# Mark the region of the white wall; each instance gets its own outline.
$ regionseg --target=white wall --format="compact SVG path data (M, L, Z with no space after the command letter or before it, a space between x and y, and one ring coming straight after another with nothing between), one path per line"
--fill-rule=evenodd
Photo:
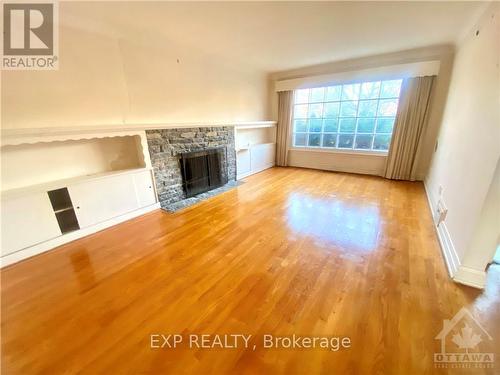
M378 155L348 152L334 152L319 150L303 150L295 149L289 151L288 160L288 164L292 166L315 169L354 173L376 175L382 175L384 171L386 159L386 155Z
M469 250L466 253L462 262L463 265L474 269L481 270L486 264L492 260L500 240L500 159L496 167L493 179L488 190L481 212L480 217L476 226Z
M445 223L452 249L463 266L472 267L479 272L483 272L486 265L471 261L473 254L484 251L473 247L474 233L478 227L482 209L493 178L495 169L500 155L500 79L499 61L500 57L499 4L492 5L478 22L478 26L471 30L459 46L455 59L447 102L439 135L439 146L432 160L430 171L426 179L426 186L432 202L437 202L442 186L442 199L448 208L448 213Z
M58 127L112 124L122 124L251 121L268 119L268 88L267 75L262 71L238 64L226 59L216 59L199 50L167 39L154 30L149 30L145 19L143 30L116 26L117 31L105 22L100 24L88 15L78 15L81 4L62 2L60 6L60 55L58 71L2 71L1 97L2 101L2 128ZM101 4L101 9L117 12L117 7L105 7ZM81 10L88 12L93 9L86 2Z
M441 122L443 110L447 95L454 52L454 47L450 45L443 45L398 52L313 66L270 74L270 79L274 82L290 79L362 70L400 64L407 64L428 61L440 61L440 67L432 99L427 130L424 135L422 151L417 162L417 179L423 180L427 172L433 152L436 138ZM329 154L316 152L312 154L296 150L289 150L289 165L322 169L381 175L383 172L386 158L379 155L348 158L345 153L341 154L333 152ZM273 94L271 108L273 119L277 119L277 95Z

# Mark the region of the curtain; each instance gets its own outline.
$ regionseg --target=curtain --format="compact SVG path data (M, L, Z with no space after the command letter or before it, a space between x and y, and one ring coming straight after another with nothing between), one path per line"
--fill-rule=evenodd
M287 166L288 146L289 136L291 127L293 100L293 91L282 91L278 93L278 118L276 140L276 166Z
M396 118L393 133L386 164L384 176L390 179L414 181L417 177L417 164L418 158L422 144L422 139L426 129L429 111L429 104L435 76L428 76L424 77L417 77L404 79L402 83L400 101Z

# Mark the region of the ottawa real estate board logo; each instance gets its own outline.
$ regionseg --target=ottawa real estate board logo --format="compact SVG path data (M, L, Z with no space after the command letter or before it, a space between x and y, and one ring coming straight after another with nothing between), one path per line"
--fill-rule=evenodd
M57 2L3 2L2 7L3 35L2 58L2 69L7 70L54 70L58 69L58 6Z
M481 344L492 343L493 339L489 334L466 308L462 308L451 320L444 320L442 329L434 339L440 340L440 352L434 353L434 363L436 368L476 369L479 368L493 368L495 362L494 353L484 352L481 347Z

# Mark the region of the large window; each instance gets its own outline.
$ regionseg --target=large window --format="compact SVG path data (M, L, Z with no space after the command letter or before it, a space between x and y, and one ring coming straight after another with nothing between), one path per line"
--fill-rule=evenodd
M329 148L363 150L388 151L390 144L398 103L402 80L390 80L305 89L296 90L294 97L293 126L293 147Z

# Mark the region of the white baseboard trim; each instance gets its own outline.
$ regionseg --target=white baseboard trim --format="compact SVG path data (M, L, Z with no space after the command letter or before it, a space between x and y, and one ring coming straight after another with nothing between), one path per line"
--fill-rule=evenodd
M436 229L444 258L450 277L454 277L459 267L461 267L460 261L457 254L452 241L450 235L444 222L442 222Z
M453 280L459 283L469 286L481 289L484 289L486 282L486 271L481 271L464 266L460 266L454 276Z
M451 278L455 278L454 277L458 269L461 265L460 260L457 254L450 235L444 222L442 222L436 227L435 225L436 232L440 245L444 260L447 267L448 272ZM433 222L434 222L435 203L431 195L426 182L424 179L424 185L425 191Z
M437 235L448 272L453 281L469 286L481 289L483 289L486 283L486 272L467 267L462 265L454 246L452 239L447 229L445 222L441 222L438 227L435 226ZM429 207L434 221L434 214L436 205L425 180L424 181L424 185Z
M18 251L7 255L0 259L0 268L16 263L20 261L42 253L53 249L57 247L110 227L160 208L160 203L155 203L155 204L127 213L88 227L69 233Z

